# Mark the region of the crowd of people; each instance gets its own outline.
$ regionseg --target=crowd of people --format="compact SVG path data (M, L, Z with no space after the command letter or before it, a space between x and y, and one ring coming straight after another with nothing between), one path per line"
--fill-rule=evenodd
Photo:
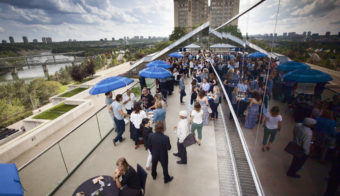
M309 156L319 158L322 163L328 160L334 161L335 169L339 164L339 140L340 136L336 121L340 113L340 96L336 95L332 100L320 100L325 84L317 84L313 95L295 94L297 83L283 80L282 73L275 70L280 63L277 59L263 58L255 59L247 58L241 53L213 53L204 51L196 53L186 53L183 58L171 58L165 59L172 67L168 70L173 74L170 78L156 80L156 95L152 95L146 85L145 78L140 77L140 82L142 93L138 103L134 94L128 91L123 96L118 94L113 102L111 92L106 93L106 104L116 126L117 135L113 141L114 145L125 140L121 137L125 130L124 117L130 117L130 138L134 140L136 150L142 143L148 153L146 169L151 169L153 180L157 177L156 167L159 160L163 169L164 183L172 181L173 177L168 174L168 152L171 148L169 137L163 133L167 130L166 118L167 97L172 95L177 84L180 97L179 104L185 104L183 97L190 93L190 100L187 111L180 111L178 125L174 128L177 132L177 144L178 152L173 154L180 158L177 164L187 164L187 153L183 143L189 133L193 134L198 145L202 145L202 129L212 121L218 119L218 107L222 100L221 88L217 85L217 80L214 69L223 82L222 88L227 92L236 115L246 129L253 129L262 125L264 133L261 150L265 152L270 150L278 132L282 130L283 119L278 105L270 106L269 102L273 99L287 103L293 114L296 124L294 128L292 140L303 150L304 156L294 156L290 167L286 175L295 178L300 178L297 172L303 165ZM339 174L331 174L328 195L332 195L330 190L339 185ZM153 116L149 119L147 113L153 110ZM188 80L191 88L186 88ZM234 118L231 113L229 119ZM124 104L126 112L122 109Z

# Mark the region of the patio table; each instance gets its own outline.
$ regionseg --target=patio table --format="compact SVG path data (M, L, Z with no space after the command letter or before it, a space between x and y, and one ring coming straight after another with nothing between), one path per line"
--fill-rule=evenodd
M95 184L94 185L92 180L100 176L96 176L96 177L91 178L82 183L74 192L73 195L74 196L79 192L84 192L86 196L96 196L98 195L98 191L100 191L101 196L119 196L119 190L117 187L115 182L111 176L103 176L104 180L101 181L104 182L104 186L102 188L99 182Z

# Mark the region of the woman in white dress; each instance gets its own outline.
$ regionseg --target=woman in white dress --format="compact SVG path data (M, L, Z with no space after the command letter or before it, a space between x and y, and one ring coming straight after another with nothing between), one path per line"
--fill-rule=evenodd
M131 124L129 125L133 126L133 127L135 131L135 138L134 136L135 144L135 149L139 148L139 142L140 128L140 124L141 124L143 119L148 117L147 116L145 112L146 111L141 110L141 108L140 104L136 102L134 105L134 108L132 113L131 114L130 118Z

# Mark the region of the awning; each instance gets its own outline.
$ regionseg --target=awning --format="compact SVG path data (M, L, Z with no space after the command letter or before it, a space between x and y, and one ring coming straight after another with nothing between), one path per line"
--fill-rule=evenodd
M219 43L217 44L211 45L210 48L235 48L237 47L229 44Z

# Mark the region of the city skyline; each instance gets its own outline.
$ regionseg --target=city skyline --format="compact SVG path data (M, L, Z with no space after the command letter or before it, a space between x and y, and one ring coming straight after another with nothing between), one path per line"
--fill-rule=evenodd
M54 41L66 41L70 39L75 39L80 41L91 40L98 40L105 37L109 39L113 37L117 39L121 38L125 36L133 37L137 35L146 37L151 36L160 36L165 37L172 33L174 26L174 5L173 0L146 0L142 2L135 0L121 1L123 0L113 1L107 0L100 3L94 0L83 1L83 0L70 1L34 0L36 1L3 0L0 4L0 40L7 40L11 35L17 42L22 42L22 37L27 36L30 42L34 39L41 40L42 37L52 37ZM323 35L329 31L333 34L337 34L340 30L340 1L332 0L304 0L300 1L286 0L281 1L276 33L281 34L284 32L294 32L301 33L305 31L309 31ZM274 33L275 20L278 2L277 0L267 0L252 11L238 19L238 25L243 35L247 33L250 35L270 33ZM239 10L242 11L259 0L241 0Z

